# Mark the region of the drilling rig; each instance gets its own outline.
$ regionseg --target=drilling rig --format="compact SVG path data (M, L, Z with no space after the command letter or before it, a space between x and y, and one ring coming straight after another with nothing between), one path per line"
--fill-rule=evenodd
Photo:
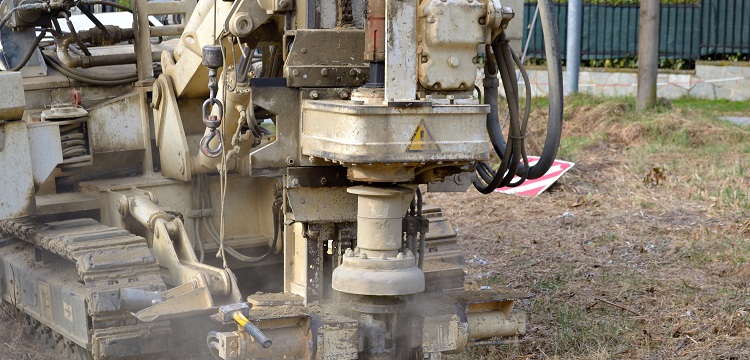
M103 0L3 0L0 6L0 94L0 296L23 312L31 327L64 357L79 359L169 358L172 336L183 331L172 323L185 318L211 318L215 328L194 342L206 342L208 355L220 359L437 359L475 345L512 343L525 333L526 316L513 305L528 294L465 290L455 230L439 209L423 206L422 191L465 192L472 184L483 194L544 175L556 155L562 121L562 87L556 25L549 0L540 1L550 82L548 130L541 159L532 167L524 150L531 89L521 61L509 46L505 31L515 12L497 0L200 0L111 2ZM128 21L108 24L100 8L118 11ZM526 82L526 106L519 105L519 80ZM507 102L507 114L497 109L501 85Z

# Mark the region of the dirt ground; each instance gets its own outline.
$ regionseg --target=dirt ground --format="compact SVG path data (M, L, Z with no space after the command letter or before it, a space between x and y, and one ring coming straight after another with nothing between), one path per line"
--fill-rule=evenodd
M534 297L516 305L528 313L527 333L518 346L477 347L458 357L465 359L661 359L684 358L711 359L750 359L750 264L750 222L747 215L750 204L750 175L745 168L750 165L750 137L747 129L716 121L716 115L689 107L671 108L667 105L648 114L636 114L628 100L575 99L566 113L565 137L559 158L575 161L577 165L544 194L532 199L497 193L485 196L472 189L463 194L427 193L424 201L441 207L460 233L460 246L466 260L467 288L476 289L485 285L499 291L507 289L532 293ZM28 342L12 334L13 316L4 315L0 337L0 359L26 359L45 358L34 350L24 351ZM536 122L543 122L545 111L535 111Z

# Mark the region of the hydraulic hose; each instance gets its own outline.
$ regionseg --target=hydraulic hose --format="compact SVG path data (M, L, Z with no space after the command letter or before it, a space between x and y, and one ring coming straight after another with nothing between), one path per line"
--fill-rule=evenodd
M131 75L127 75L120 77L107 78L101 77L93 78L69 68L67 68L57 62L57 60L47 55L43 55L46 62L52 68L66 76L75 80L85 83L98 86L115 86L128 84L137 81L137 76Z
M536 179L544 175L549 169L556 158L559 147L562 130L563 112L563 94L562 71L560 57L558 27L554 12L552 0L539 0L540 17L542 24L549 81L549 112L547 128L547 134L543 151L538 162L529 170L529 179Z
M549 115L544 149L537 164L530 168L524 144L530 110L531 89L527 73L520 59L511 51L504 33L500 34L488 48L488 54L491 47L495 62L491 62L492 56L488 56L489 61L486 66L485 89L485 103L491 107L487 118L487 129L494 150L501 160L500 166L495 171L489 163L478 163L476 170L476 176L473 182L475 187L481 192L487 194L499 187L508 186L517 186L527 179L535 179L541 177L548 171L556 157L559 146L562 128L562 72L559 58L557 24L552 11L552 4L550 0L540 0L540 11L544 35L549 77ZM499 98L498 89L499 85L495 73L495 64L500 75L508 104L509 136L507 142L502 133L502 127L499 122L497 102ZM518 83L514 63L519 68L525 84L526 105L522 116L519 109ZM517 182L512 182L515 175L521 177Z

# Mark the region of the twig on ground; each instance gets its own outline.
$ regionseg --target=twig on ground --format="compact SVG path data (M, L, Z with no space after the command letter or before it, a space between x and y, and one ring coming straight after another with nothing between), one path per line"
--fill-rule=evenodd
M620 309L628 312L636 316L641 316L640 314L622 305L617 304L601 298L594 298L595 302L587 308L589 309L589 310L593 308L597 303L602 302L604 303Z

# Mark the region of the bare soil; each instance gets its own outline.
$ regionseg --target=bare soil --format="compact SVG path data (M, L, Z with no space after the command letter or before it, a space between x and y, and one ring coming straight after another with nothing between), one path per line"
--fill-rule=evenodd
M576 166L546 192L532 199L500 194L482 195L472 189L465 193L426 193L425 202L440 206L459 231L461 249L466 260L467 289L489 286L494 290L508 289L532 293L534 297L515 305L528 313L527 333L518 346L476 347L457 357L465 359L631 359L670 359L675 358L750 359L750 272L749 175L744 172L750 154L747 129L716 122L709 116L688 110L668 109L640 115L633 113L631 103L609 102L581 106L566 112L565 141L559 157L576 162ZM29 347L27 340L13 334L17 326L9 315L0 318L0 359L41 359L44 355ZM545 111L535 111L536 122L545 117Z

